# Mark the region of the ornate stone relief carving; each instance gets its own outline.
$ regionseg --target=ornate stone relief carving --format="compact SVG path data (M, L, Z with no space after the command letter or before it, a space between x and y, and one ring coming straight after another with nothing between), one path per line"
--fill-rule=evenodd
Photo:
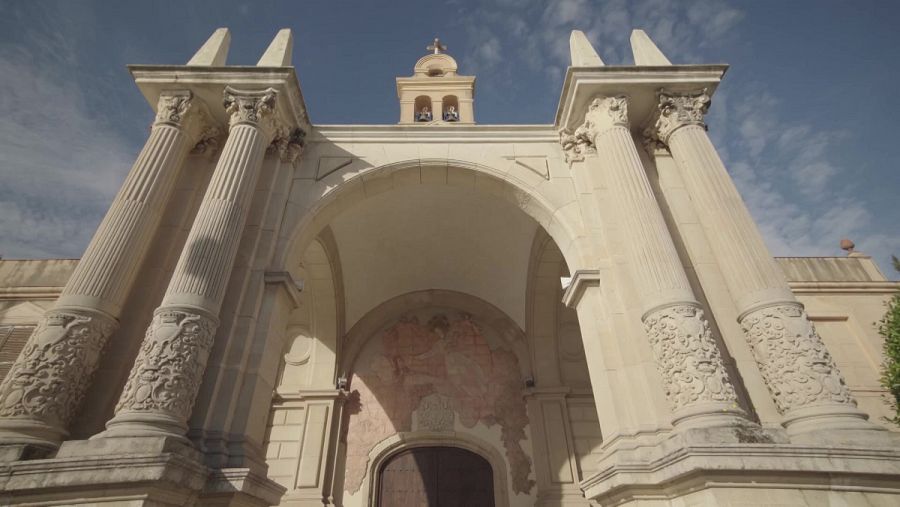
M430 431L452 431L454 427L455 416L450 399L444 396L437 394L433 394L423 398L416 412L418 425L422 429Z
M153 318L116 408L116 412L127 411L147 411L168 413L183 421L189 417L197 393L213 339L216 323L208 317L179 310L166 309L158 312Z
M0 388L0 417L35 417L61 427L67 425L76 408L80 405L105 343L115 327L115 322L110 318L97 314L80 311L65 310L48 313L31 336Z
M736 394L726 372L722 359L702 310L691 304L676 304L652 312L644 320L644 325L665 384L667 398L676 411L696 402L736 402Z
M306 132L299 128L291 128L284 125L277 127L270 149L277 152L282 162L293 163L302 153Z
M741 325L752 347L754 357L781 413L816 403L830 403L855 404L847 387L833 360L800 303L783 303L752 311L741 318Z
M193 154L201 154L211 156L217 152L220 146L223 133L220 128L211 126L204 129L199 136L199 140L195 145L191 152Z
M679 94L662 91L658 92L658 110L656 114L656 119L652 127L647 130L648 136L667 143L669 136L680 127L687 125L697 125L706 128L704 117L712 101L705 88L698 92L685 93Z
M560 130L560 141L564 154L566 162L570 165L575 162L584 160L585 156L596 153L591 136L589 135L590 127L588 124L583 124L573 132L567 129Z
M244 91L235 89L229 86L225 88L223 102L226 112L230 118L229 123L230 127L243 123L253 124L266 132L270 137L274 132L276 127L274 117L277 93L272 87L261 91Z

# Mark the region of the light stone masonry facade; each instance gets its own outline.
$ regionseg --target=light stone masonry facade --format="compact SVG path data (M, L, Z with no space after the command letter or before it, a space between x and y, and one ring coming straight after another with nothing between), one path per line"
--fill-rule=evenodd
M773 258L706 132L705 116L726 65L673 65L640 29L632 33L635 66L606 66L581 31L570 35L571 59L554 122L544 125L477 125L474 76L459 75L457 63L436 39L408 77L396 78L400 117L397 125L318 125L311 123L294 69L291 30L280 31L255 67L226 65L230 32L219 28L186 65L129 66L130 73L156 114L147 142L81 260L0 260L0 503L14 505L397 506L398 494L434 480L438 491L465 490L496 506L893 505L900 501L900 439L878 378L882 343L873 325L900 284L887 280L870 258L855 252L844 258ZM401 455L450 448L478 458L492 477L426 473L426 468L397 468Z

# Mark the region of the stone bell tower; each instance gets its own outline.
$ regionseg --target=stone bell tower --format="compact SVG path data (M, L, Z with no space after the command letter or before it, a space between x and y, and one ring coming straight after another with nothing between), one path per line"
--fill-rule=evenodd
M400 124L431 124L454 123L471 124L475 123L473 103L475 76L462 76L457 74L457 64L454 58L444 52L447 48L436 37L427 48L431 53L419 59L415 64L413 77L400 77L396 79L398 96L400 103Z

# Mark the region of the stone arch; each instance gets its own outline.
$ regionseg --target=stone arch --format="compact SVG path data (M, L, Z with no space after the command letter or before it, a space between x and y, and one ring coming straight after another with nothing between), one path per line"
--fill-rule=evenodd
M475 436L463 433L427 432L405 432L395 434L378 443L371 451L369 455L369 464L361 492L369 506L375 505L380 470L394 456L403 451L419 447L443 446L460 448L471 452L486 460L492 466L494 478L494 498L496 507L508 505L508 472L505 460L500 452L491 445Z
M593 267L588 261L591 257L588 239L578 232L584 229L579 217L572 218L558 212L560 208L547 196L543 195L525 182L508 173L486 165L455 159L415 159L393 162L355 173L336 171L317 183L309 194L317 196L301 216L287 226L288 231L279 244L272 264L285 269L304 252L308 244L339 214L365 201L367 197L364 184L370 184L379 178L389 178L406 172L447 171L444 179L409 178L417 182L407 184L462 186L499 198L515 206L539 224L551 236L563 255L570 272ZM450 177L451 170L461 177Z

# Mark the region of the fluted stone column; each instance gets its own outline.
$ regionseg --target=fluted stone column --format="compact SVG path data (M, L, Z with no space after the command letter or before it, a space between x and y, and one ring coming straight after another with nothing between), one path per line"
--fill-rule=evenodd
M659 93L658 118L650 134L668 146L676 162L720 266L727 285L738 306L739 320L764 379L790 433L819 429L875 429L874 425L865 421L867 416L859 410L834 362L802 306L793 295L782 272L769 252L757 227L708 136L703 119L711 100L705 91L685 94Z
M230 132L179 259L160 307L156 309L135 362L117 405L115 415L107 424L107 430L96 437L165 435L183 439L219 322L218 317L265 153L276 132L275 116L276 90L242 91L228 87L225 91L225 104L230 117ZM293 137L275 144L280 149L288 150L291 139L298 139L294 131Z
M701 307L693 293L640 159L629 129L626 96L596 98L590 105L580 132L586 135L598 155L587 159L588 164L597 163L597 170L606 173L611 183L611 194L622 221L631 277L636 285L644 310L642 320L673 411L673 424L682 427L705 427L749 423L738 405L734 388L726 372L721 355Z
M149 137L130 172L53 308L46 313L20 354L0 388L0 444L30 444L54 448L64 439L69 421L82 401L107 339L117 328L122 306L132 287L137 273L160 222L165 204L168 200L186 155L200 138L201 116L189 91L163 92L160 97L155 120Z

